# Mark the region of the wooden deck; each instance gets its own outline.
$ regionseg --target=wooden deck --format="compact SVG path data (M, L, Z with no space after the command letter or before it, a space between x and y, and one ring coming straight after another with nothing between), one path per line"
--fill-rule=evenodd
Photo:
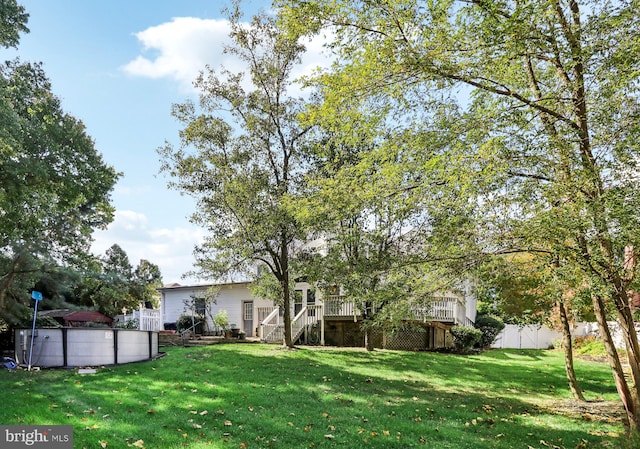
M294 341L310 332L320 333L320 342L324 345L325 322L350 321L357 322L362 320L362 313L354 303L339 297L332 297L322 302L304 307L292 320L292 337ZM451 296L442 296L427 299L423 304L411 307L405 319L407 322L422 323L437 323L445 325L464 325L468 326L473 324L466 314L466 304L462 298ZM260 318L259 337L262 341L273 342L281 342L284 334L284 324L282 320L282 315L278 307L259 308L258 314Z

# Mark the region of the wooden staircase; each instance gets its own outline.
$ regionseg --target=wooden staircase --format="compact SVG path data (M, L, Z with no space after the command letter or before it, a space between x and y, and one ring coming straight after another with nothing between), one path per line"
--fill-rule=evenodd
M321 305L304 306L301 311L295 316L291 323L292 329L292 341L295 342L302 337L305 332L309 332L313 327L322 321L323 309ZM280 317L279 308L276 309L270 313L260 325L260 339L265 342L270 343L282 343L284 339L284 323L280 322Z

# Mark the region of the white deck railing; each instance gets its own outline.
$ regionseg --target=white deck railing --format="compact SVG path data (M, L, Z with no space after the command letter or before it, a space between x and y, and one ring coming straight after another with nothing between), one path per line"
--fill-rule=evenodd
M278 337L273 333L277 333L279 328L281 328L280 318L279 307L274 307L272 311L264 318L260 324L259 329L259 336L261 340L265 340L267 341L274 340Z
M163 329L163 324L161 318L161 311L158 309L148 309L140 308L139 313L139 329L145 331L158 331Z
M361 313L355 306L354 302L346 301L342 298L338 297L333 297L324 301L324 315L328 317L354 317L354 322Z
M410 307L408 315L405 319L425 322L436 321L468 326L472 325L471 321L466 315L466 304L464 299L453 296L432 297L421 304ZM303 307L299 313L292 319L292 338L295 342L304 332L326 317L335 318L352 318L355 322L361 315L361 311L356 307L355 303L339 297L333 297L326 300L320 305L310 305ZM264 317L260 324L259 331L260 340L272 342L282 341L284 337L284 325L281 318L279 307L259 308L257 317ZM321 340L324 341L324 326L320 326L322 335Z
M147 309L141 306L138 310L133 310L131 314L117 315L115 318L116 323L126 324L134 320L138 320L138 329L145 331L158 331L163 330L163 325L161 317L161 311L158 309Z
M300 338L304 332L309 330L312 326L321 321L323 316L323 305L309 305L302 308L300 312L292 319L291 324L292 339L294 342ZM284 323L281 322L280 317L279 308L275 308L260 324L259 336L261 340L269 342L279 342L283 340L284 336ZM322 335L321 340L325 341ZM321 332L323 335L323 328Z
M461 298L450 296L452 297L435 297L419 305L415 305L410 308L411 319L425 322L432 321L439 321L449 323L461 324L465 322L466 314L466 307L464 302Z
M470 321L466 316L466 305L463 299L452 296L444 296L440 297L434 297L419 305L412 306L409 311L408 319L416 320L425 322L432 321L439 321L447 323L451 323L468 325ZM340 298L331 298L324 301L325 316L330 317L353 317L355 321L361 314L360 310L356 307L354 303Z

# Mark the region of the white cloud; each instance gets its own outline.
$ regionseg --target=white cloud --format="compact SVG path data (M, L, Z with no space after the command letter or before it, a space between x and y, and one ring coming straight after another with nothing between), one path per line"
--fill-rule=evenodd
M116 211L114 220L106 230L94 232L94 241L92 245L93 254L103 255L107 249L117 243L127 254L132 265L136 266L141 259L145 259L159 266L165 283L177 282L182 283L195 281L191 279L182 280L182 275L191 269L194 261L192 253L194 246L202 241L203 233L200 229L193 227L158 228L151 225L145 215L131 210Z
M192 84L200 72L208 65L216 71L222 66L233 73L241 72L246 67L235 55L224 53L224 46L230 43L229 33L230 29L228 21L224 20L204 19L189 17L179 17L167 22L134 34L143 45L143 53L122 67L125 72L131 75L154 79L169 78L178 82L183 89L193 90ZM325 36L318 36L305 43L307 51L303 56L302 64L294 71L294 78L311 74L316 67L329 67L330 60L322 46L329 38Z
M151 52L152 56L140 55L122 68L127 73L131 75L155 79L162 78L170 78L179 82L182 87L189 87L206 64L217 66L221 64L226 66L235 64L234 58L223 53L224 45L229 42L228 36L230 29L227 20L203 19L188 17L174 18L169 22L148 28L135 34L138 40L142 43L144 54Z

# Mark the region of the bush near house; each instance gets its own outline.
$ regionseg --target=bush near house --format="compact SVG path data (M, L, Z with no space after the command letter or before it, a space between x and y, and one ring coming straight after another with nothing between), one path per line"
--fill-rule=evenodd
M228 315L228 312L225 310L220 310L214 317L213 321L217 328L218 328L223 331L227 330L228 326L229 326L230 322Z
M197 315L185 315L180 316L177 321L176 324L178 332L181 332L190 329L194 323L198 323L192 331L196 334L204 334L206 327L206 320L203 316Z
M485 314L481 314L477 316L474 327L482 332L482 336L478 345L481 348L487 348L491 346L500 332L505 328L505 324L502 319L494 315Z
M456 351L462 353L468 353L478 344L479 344L482 338L482 331L473 327L461 326L453 326L450 330Z

